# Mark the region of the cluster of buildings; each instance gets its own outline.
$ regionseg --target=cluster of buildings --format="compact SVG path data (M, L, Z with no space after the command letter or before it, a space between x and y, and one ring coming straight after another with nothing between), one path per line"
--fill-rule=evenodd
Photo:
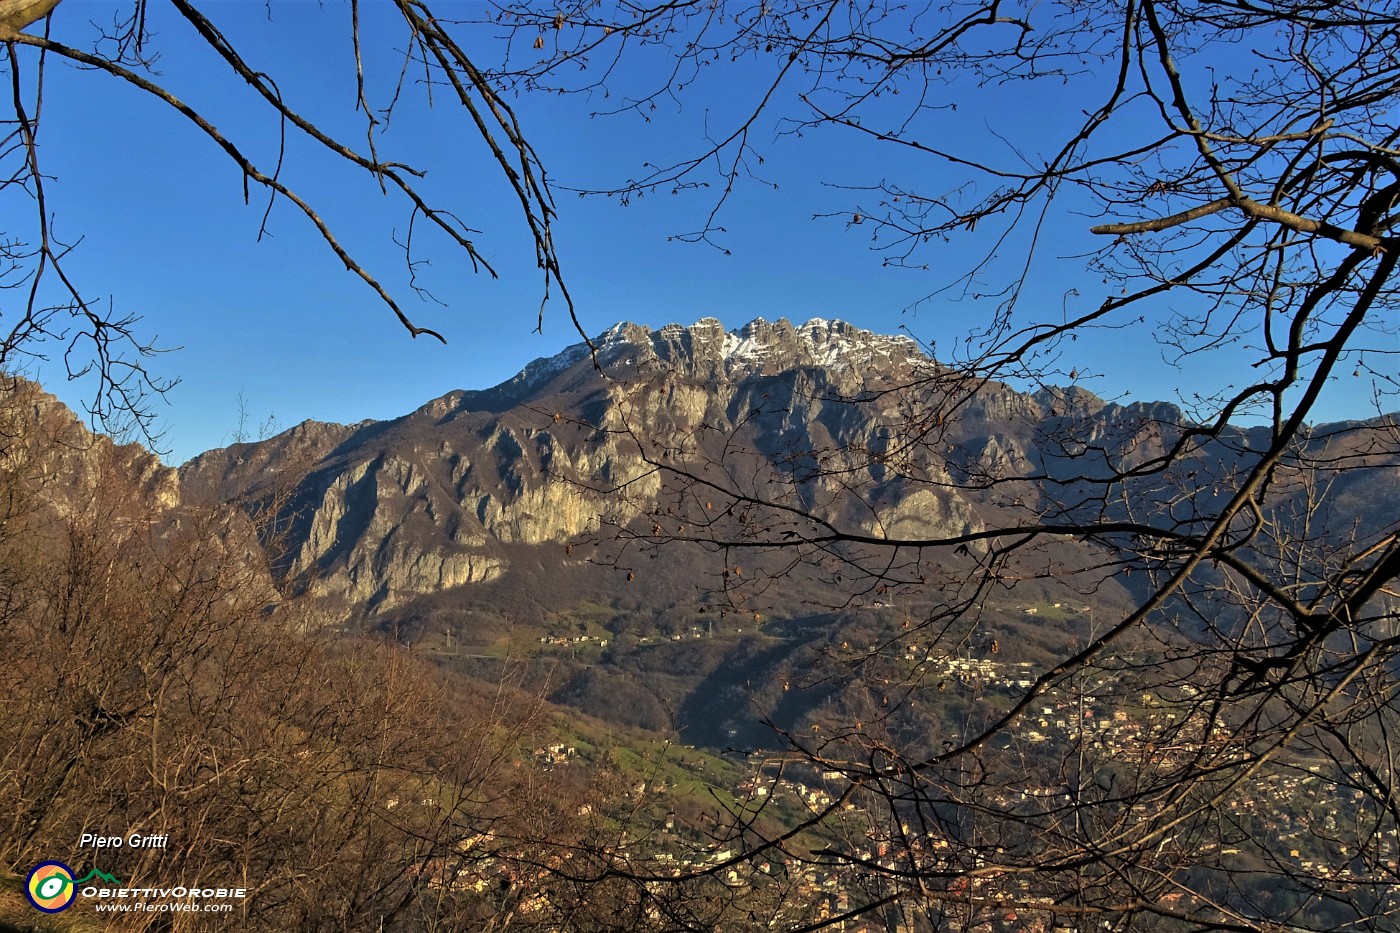
M1373 803L1364 788L1337 777L1336 762L1274 762L1249 772L1251 752L1187 689L1152 692L1094 672L1037 694L1002 735L1007 759L1049 763L1077 762L1081 772L1029 765L1019 780L988 772L979 785L913 802L852 785L851 774L861 770L792 755L755 752L747 756L748 776L732 787L736 808L705 826L688 825L672 812L609 855L664 898L672 886L700 877L731 892L736 905L751 895L770 905L762 920L732 930L786 929L823 921L843 933L1076 933L1086 929L1065 905L1068 879L1050 872L1016 870L1036 845L1062 846L1065 855L1088 851L1096 821L1126 839L1134 833L1152 841L1163 866L1222 873L1248 863L1262 905L1289 885L1341 892L1373 885L1378 872L1400 878L1400 842L1393 827L1366 836L1357 817ZM910 649L910 681L932 691L963 687L961 703L982 691L996 691L1016 702L1037 686L1039 676L1031 663L969 656L938 657ZM1133 798L1131 787L1169 786L1174 774L1204 769L1220 767L1223 792L1210 815L1217 829L1187 833L1166 829L1156 798ZM800 838L755 858L735 855L744 822L761 813L799 819L821 814L821 823ZM1162 904L1182 915L1206 916L1215 908L1185 884L1161 892ZM638 816L672 789L655 780L634 782L626 794ZM443 885L488 890L492 861L476 861L470 876L438 878ZM535 763L549 767L576 760L577 749L557 742L534 750ZM547 898L540 894L517 910L546 910ZM724 820L741 831L726 838ZM547 883L544 877L511 881ZM1230 775L1250 774L1230 785Z

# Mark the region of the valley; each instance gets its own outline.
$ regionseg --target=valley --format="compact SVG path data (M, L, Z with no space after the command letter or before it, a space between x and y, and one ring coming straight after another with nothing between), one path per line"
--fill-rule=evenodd
M1400 504L1392 420L1316 427L1288 455L1246 524L1211 524L1270 443L1262 428L1199 429L1165 403L1114 405L1072 386L1020 392L935 363L915 344L830 321L754 323L730 334L708 319L688 328L620 325L489 390L451 392L392 422L299 425L268 439L207 452L172 471L141 450L93 436L35 387L18 384L14 437L50 432L10 481L39 504L31 514L61 563L108 486L117 515L92 528L139 527L145 547L110 559L171 599L171 620L195 604L188 661L141 662L134 653L155 617L127 615L127 660L81 674L98 712L81 713L71 741L84 753L138 763L141 741L155 742L167 683L193 727L243 736L251 761L306 762L298 804L361 819L398 854L387 864L358 863L389 898L471 925L506 916L540 930L573 928L559 918L632 912L631 929L1066 930L1091 901L1136 931L1287 910L1317 926L1400 908L1377 880L1397 872L1395 824L1384 815L1395 618L1382 588L1326 611L1327 581L1292 582L1317 550L1353 551L1337 572L1351 574L1383 549ZM189 748L227 837L265 837L261 777L226 785L221 765ZM13 803L54 846L82 814L46 814L40 774ZM226 700L215 700L242 643L268 645L238 664L269 665ZM285 827L292 851L341 852L315 820ZM130 874L158 869L165 856L125 854L113 864ZM257 705L256 729L223 719L234 700ZM272 885L258 903L285 920L287 890ZM54 628L81 634L107 609ZM270 878L286 877L272 849L260 861ZM210 552L183 565L174 541ZM220 593L195 596L212 566ZM1295 591L1314 608L1291 623ZM390 907L346 902L343 917ZM67 604L55 595L30 625ZM383 710L373 730L358 717Z

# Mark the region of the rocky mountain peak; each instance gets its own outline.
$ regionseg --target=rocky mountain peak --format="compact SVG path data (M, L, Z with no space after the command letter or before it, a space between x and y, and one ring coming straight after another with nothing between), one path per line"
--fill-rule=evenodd
M730 380L751 375L766 375L803 368L822 368L836 374L878 371L888 375L904 375L931 362L913 338L876 334L841 321L815 318L796 326L784 317L772 322L758 317L738 329L727 331L719 320L708 316L691 325L669 324L657 329L625 322L616 324L593 340L599 364L606 370L615 367L659 367L706 380ZM538 385L590 359L590 347L580 342L555 355L529 363L510 383L515 386Z

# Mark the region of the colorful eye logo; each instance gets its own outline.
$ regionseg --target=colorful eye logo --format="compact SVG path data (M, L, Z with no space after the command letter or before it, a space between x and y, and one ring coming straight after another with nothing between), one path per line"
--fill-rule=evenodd
M76 893L73 872L66 864L54 860L38 864L29 874L26 885L26 895L33 906L39 910L48 913L57 913L69 907L75 898Z

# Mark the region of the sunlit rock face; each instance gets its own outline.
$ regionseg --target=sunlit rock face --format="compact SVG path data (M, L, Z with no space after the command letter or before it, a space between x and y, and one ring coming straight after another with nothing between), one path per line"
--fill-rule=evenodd
M125 494L133 498L132 508L158 512L176 508L182 500L178 472L162 465L156 456L137 443L120 444L87 428L74 412L35 384L19 378L0 375L0 478L23 485L27 491L41 491L45 506L64 518L85 507L105 481L119 480Z
M0 374L0 525L10 540L20 542L24 551L79 554L95 536L123 550L135 550L179 563L197 549L208 575L237 581L240 594L252 603L274 604L280 598L254 523L244 511L208 495L193 495L178 473L139 442L120 443L88 427L78 415L36 384L21 378Z

